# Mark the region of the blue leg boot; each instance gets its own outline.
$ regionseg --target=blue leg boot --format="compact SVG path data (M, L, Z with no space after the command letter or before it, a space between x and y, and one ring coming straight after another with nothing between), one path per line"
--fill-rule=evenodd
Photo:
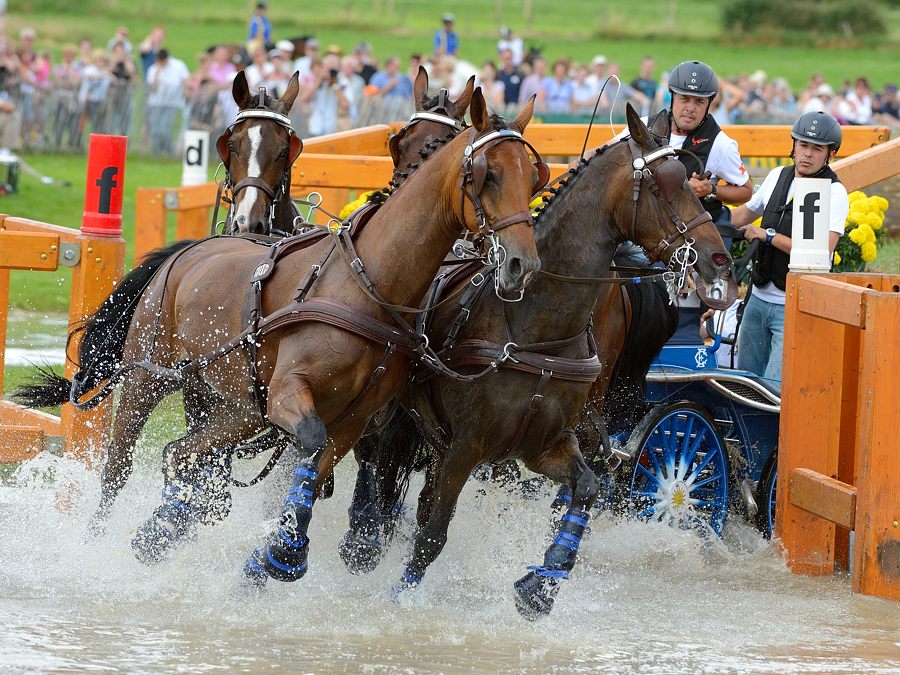
M553 543L545 553L543 565L529 567L530 572L514 584L517 609L524 618L532 621L551 612L559 587L560 581L568 578L568 574L574 566L582 537L589 520L589 512L571 507L563 517L559 530Z
M150 519L139 527L132 541L132 548L137 559L146 564L153 564L162 561L175 546L194 533L196 522L196 507L192 499L194 492L194 486L179 479L171 479L163 489L162 504L154 512Z
M268 577L281 581L290 582L298 580L304 576L307 570L308 538L306 534L312 513L314 488L317 477L317 468L313 463L303 462L296 470L293 484L285 501L278 529L270 534L264 546L254 550L244 565L243 570L246 581L255 587L262 588L265 584Z

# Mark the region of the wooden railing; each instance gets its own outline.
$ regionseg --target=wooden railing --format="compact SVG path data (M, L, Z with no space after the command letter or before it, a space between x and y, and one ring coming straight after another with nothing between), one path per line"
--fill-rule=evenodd
M291 196L302 197L314 190L322 194L324 208L337 213L351 198L353 193L385 186L394 170L388 147L390 136L403 124L393 124L363 128L308 140L292 172ZM209 233L212 208L216 197L216 185L208 184L182 188L142 188L137 190L135 254L139 257L167 242L168 213L175 213L175 239L198 238ZM885 127L845 127L840 157L852 157L856 161L840 170L841 161L835 164L849 190L858 189L875 182L867 177L881 174L869 165L900 164L900 153L892 149L872 160L864 158L870 149L888 141L891 132ZM786 157L791 149L790 126L748 126L726 126L726 132L738 141L744 157ZM580 154L587 125L535 124L527 128L525 135L546 158L568 158ZM594 147L607 141L622 128L597 125L592 130L587 147ZM551 164L551 172L554 177L568 169L565 163ZM327 219L320 215L317 222L324 223Z

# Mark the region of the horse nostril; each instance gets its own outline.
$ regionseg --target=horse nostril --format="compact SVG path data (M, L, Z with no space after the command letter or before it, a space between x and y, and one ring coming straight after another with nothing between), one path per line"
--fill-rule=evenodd
M724 253L717 253L712 256L713 263L719 266L725 266L728 262L728 256Z
M521 260L517 257L513 257L509 262L509 271L512 278L517 279L521 277L523 270L523 266Z
M236 220L236 224L240 227L240 226L244 226L246 223L247 219L246 215L241 215L237 216Z

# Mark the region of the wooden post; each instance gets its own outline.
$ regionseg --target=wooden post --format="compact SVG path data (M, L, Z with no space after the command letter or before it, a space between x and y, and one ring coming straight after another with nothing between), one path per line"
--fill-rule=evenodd
M5 354L7 334L9 303L9 292L10 274L8 269L0 268L0 395L3 391L5 364Z
M793 571L816 575L833 573L835 525L790 503L791 473L795 468L809 468L827 476L837 476L840 414L840 370L843 365L843 326L800 312L800 283L805 275L789 274L787 278L782 379L782 402L778 457L777 511L782 515L776 519L775 537L780 537L788 555L788 564Z
M863 363L860 375L860 401L857 434L859 440L856 459L857 481L857 512L853 558L853 592L900 600L900 454L897 447L900 434L900 356L897 347L897 328L900 324L900 297L895 293L872 293L867 304L865 332L862 349Z
M164 198L165 191L157 188L138 188L136 191L135 210L135 261L139 261L145 254L164 245L167 239L166 233L167 211L165 207Z
M176 211L175 223L176 223L176 240L191 239L201 239L209 235L210 231L210 209L202 206Z

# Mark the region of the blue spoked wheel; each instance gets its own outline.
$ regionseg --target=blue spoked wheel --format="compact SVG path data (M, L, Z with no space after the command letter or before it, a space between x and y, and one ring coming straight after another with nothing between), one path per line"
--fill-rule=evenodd
M711 529L720 537L727 518L729 497L729 471L724 442L713 421L703 409L692 403L685 401L653 408L641 421L632 434L629 444L633 441L637 451L633 461L629 496L639 519L654 520L684 527L695 527L701 530Z
M757 527L766 538L771 538L774 531L777 475L777 449L773 451L762 472L757 490L756 498L758 506L756 521Z

